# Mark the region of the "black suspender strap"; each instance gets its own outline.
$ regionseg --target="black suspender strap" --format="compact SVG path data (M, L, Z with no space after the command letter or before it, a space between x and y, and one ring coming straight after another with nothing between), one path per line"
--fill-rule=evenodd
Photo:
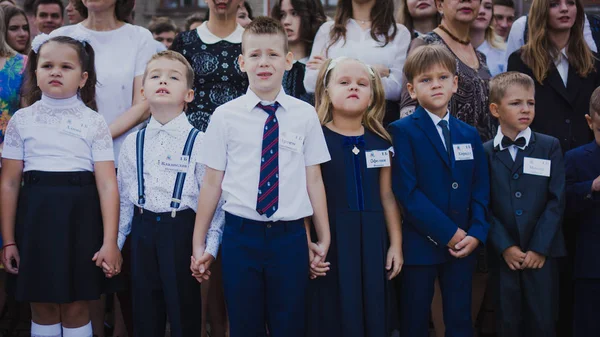
M172 212L171 216L174 218L175 217L177 208L179 208L183 191L183 188L186 176L186 172L178 172L177 175L170 206L172 208ZM182 155L188 157L188 166L189 164L189 159L191 155L196 138L199 132L199 130L192 128L189 133L184 147Z
M145 202L144 188L143 165L143 156L144 142L146 129L145 128L138 131L136 141L136 159L137 163L138 197L138 203L140 206L140 212L142 214Z

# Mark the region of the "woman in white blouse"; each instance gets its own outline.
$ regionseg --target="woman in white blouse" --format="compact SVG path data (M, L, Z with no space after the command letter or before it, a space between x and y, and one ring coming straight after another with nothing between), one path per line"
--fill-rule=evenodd
M411 41L411 35L406 27L395 22L394 0L339 0L334 21L325 22L318 31L314 41L304 80L304 85L308 93L314 93L319 70L325 59L343 56L352 57L372 66L381 76L388 104L384 124L386 125L399 118L399 111L396 103L399 99L402 88L403 68L408 48Z

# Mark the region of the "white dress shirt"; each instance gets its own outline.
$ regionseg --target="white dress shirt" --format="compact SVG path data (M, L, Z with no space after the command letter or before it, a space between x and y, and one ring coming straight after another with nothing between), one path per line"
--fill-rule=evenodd
M440 137L445 148L448 150L447 147L443 133L442 128L439 124L440 120L444 120L449 123L448 124L448 128L450 131L450 127L449 120L450 114L448 111L443 118L441 118L425 109L425 110L432 120Z
M558 58L554 61L554 63L557 69L565 87L566 89L567 85L568 75L569 69L569 65L568 58L566 52L566 48L563 48L560 52L560 54Z
M512 53L516 51L521 48L524 44L524 36L525 28L527 24L527 16L522 16L514 22L511 28L507 42L506 46L505 59L505 70L508 63L508 59ZM584 38L589 48L594 52L597 52L598 50L592 34L589 21L585 15L584 28L583 30Z
M76 96L65 99L54 99L43 95L41 100L28 107L18 110L10 120L6 132L2 157L7 159L22 160L24 164L24 172L33 170L57 172L85 171L94 172L94 162L114 160L112 138L106 122L101 115L89 108Z
M143 169L145 200L144 209L157 213L172 212L171 201L177 175L176 171L165 170L159 164L159 160L164 160L169 156L176 158L181 156L189 133L192 127L184 113L162 126L152 116L146 130L143 155L144 159ZM136 144L137 132L128 136L123 144L120 155L121 163L118 172L118 181L120 197L120 215L118 241L119 248L123 247L126 237L131 231L134 208L142 206L138 203L138 184L137 173ZM205 166L197 162L202 149L204 133L200 132L195 139L193 150L190 157L180 205L178 211L188 209L197 210L199 191L205 170ZM206 251L216 258L222 235L222 230L224 223L223 201L220 201L208 231L206 242Z
M242 37L244 29L241 25L237 24L236 29L228 36L224 38L221 38L215 35L209 30L207 25L208 21L205 21L196 29L199 36L202 41L207 44L214 44L224 40L231 43L238 43L238 44L242 42Z
M515 140L521 137L525 138L526 144L522 147L517 147L516 145L512 145L508 147L509 152L514 162L516 158L518 149L524 150L528 145L530 141L532 131L529 127L521 132L520 131ZM498 126L497 134L494 139L494 147L498 146L501 151L505 149L502 145L502 139L506 136L502 133L501 126Z
M215 110L205 135L199 161L211 168L225 172L222 187L225 200L224 210L234 215L248 219L266 222L283 220L288 221L295 220L309 216L313 213L307 190L306 167L329 161L330 157L319 120L314 108L308 104L285 94L282 87L275 100L281 105L276 112L279 128L279 206L276 212L269 218L258 213L256 209L262 150L263 130L268 114L256 106L261 100L250 88L245 95L224 104ZM293 150L282 146L282 139L294 138L299 146Z
M484 42L476 49L486 56L486 63L489 69L492 76L496 76L498 74L506 71L505 65L504 63L505 51L506 50L492 47L485 39Z
M333 58L344 56L357 59L367 64L372 65L380 64L389 68L390 72L389 77L382 77L386 100L399 101L403 80L403 68L406 58L408 48L411 41L411 35L407 28L397 23L397 33L394 39L384 47L385 40L383 36L379 37L380 42L374 40L371 36L371 29L364 30L355 20L350 19L346 25L346 39L342 38L326 50L330 43L330 31L334 25L334 21L328 21L322 24L315 37L310 57L311 60L314 56L320 55L326 58ZM314 93L319 71L307 68L304 79L304 85L308 93Z

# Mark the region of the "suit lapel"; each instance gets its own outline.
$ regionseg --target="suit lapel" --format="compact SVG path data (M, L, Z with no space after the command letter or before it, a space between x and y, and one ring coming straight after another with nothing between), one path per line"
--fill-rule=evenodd
M512 172L513 174L518 172L521 167L523 166L524 158L530 156L533 152L535 148L535 141L536 141L534 131L533 133L532 131L530 140L528 146L523 150L518 149L516 158L512 168Z
M570 103L571 101L566 88L559 73L557 69L553 64L549 71L547 79L549 84L553 88L566 100ZM571 73L572 67L569 67L569 73ZM577 88L573 88L574 91Z
M512 171L512 167L513 167L515 162L512 158L508 149L506 149L502 151L498 148L496 150L496 148L494 149L496 158L509 170Z
M600 146L596 145L595 140L590 143L588 143L585 147L586 152L587 150L587 157L589 157L589 161L593 167L600 169Z
M418 107L416 111L410 116L415 120L417 125L424 133L429 139L432 144L436 149L439 155L449 168L451 168L451 164L448 157L448 153L446 150L438 132L436 126L434 126L433 122L427 113L422 107ZM452 125L450 128L451 135L452 133Z
M583 80L577 73L573 66L569 66L567 85L566 89L570 104L573 108L580 91L583 86Z

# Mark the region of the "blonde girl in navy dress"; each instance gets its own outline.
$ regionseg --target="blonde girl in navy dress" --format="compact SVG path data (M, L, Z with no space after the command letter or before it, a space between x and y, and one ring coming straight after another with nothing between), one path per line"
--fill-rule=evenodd
M27 93L34 104L15 113L8 126L3 154L1 188L2 198L0 210L4 242L2 260L6 269L11 275L8 286L18 301L31 303L32 318L31 336L66 337L93 336L87 301L98 299L106 286L106 277L112 277L119 273L122 260L117 244L119 201L113 154L112 138L104 118L96 112L95 94L96 74L94 68L94 51L84 36L74 38L62 36L50 38L43 33L34 40L27 67Z
M403 263L401 229L401 213L391 189L391 159L392 153L390 137L383 127L382 122L385 111L385 95L379 76L372 68L357 60L341 57L326 62L319 75L316 93L316 108L323 126L323 130L332 160L321 165L324 184L326 190L331 234L331 243L325 263L312 267L309 294L307 337L379 337L388 336L393 328L395 299L392 295L392 279L398 275Z

